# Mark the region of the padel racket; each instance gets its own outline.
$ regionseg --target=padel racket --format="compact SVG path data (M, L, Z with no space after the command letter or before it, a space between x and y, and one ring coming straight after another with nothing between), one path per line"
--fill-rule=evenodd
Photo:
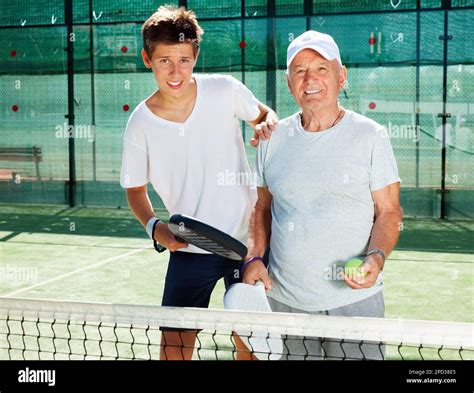
M241 283L233 284L226 292L224 296L224 308L230 310L268 312L272 311L267 298L264 285L260 280L254 285ZM251 331L239 330L235 332L238 334L240 338L251 351L255 357L260 360L277 360L281 358L283 351L283 341L280 334L255 331Z
M214 227L211 226L191 217L179 214L175 214L170 217L168 225L171 232L176 236L178 240L185 242L212 253L217 254L230 259L239 261L244 259L248 252L247 247L238 240Z

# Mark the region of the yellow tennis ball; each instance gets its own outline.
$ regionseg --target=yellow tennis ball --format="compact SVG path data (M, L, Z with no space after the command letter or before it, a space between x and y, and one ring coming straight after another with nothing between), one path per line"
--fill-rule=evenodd
M344 268L344 272L346 276L360 278L360 277L364 277L367 273L367 272L363 273L358 271L358 267L362 266L363 260L359 258L353 258L348 261L347 262Z

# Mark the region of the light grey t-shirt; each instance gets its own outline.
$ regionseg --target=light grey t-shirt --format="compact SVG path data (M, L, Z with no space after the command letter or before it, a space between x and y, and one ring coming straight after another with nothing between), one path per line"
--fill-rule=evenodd
M364 254L367 249L374 218L374 204L370 193L400 180L390 140L383 126L368 118L347 109L340 122L330 129L318 132L308 132L302 129L299 113L280 121L276 130L268 141L260 141L257 152L256 166L258 187L268 187L273 197L269 271L274 285L268 295L278 301L290 306L308 311L322 311L344 306L364 299L381 290L383 286L380 276L374 287L353 291L340 277L340 271L348 259Z

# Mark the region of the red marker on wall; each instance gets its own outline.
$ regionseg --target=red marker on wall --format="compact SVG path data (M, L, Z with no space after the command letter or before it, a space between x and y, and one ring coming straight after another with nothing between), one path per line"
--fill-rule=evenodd
M368 41L370 48L370 53L372 54L374 53L374 49L376 42L377 41L375 37L375 33L371 31L369 41Z
M380 32L377 32L377 39L375 36L375 32L371 32L370 35L370 37L368 41L370 48L370 53L373 54L375 53L375 47L377 44L377 54L381 54L381 46L382 36L382 32L378 31Z

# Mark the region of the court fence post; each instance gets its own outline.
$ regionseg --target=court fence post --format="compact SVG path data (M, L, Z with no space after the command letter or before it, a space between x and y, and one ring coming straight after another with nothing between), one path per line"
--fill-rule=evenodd
M276 60L275 37L275 30L276 0L268 0L267 5L267 13L268 17L267 22L267 56L266 79L266 104L271 107L275 111L277 111L276 94L276 70L278 65Z
M451 0L442 0L442 7L444 11L444 31L442 36L439 38L443 40L443 111L438 116L442 118L442 139L441 162L441 189L439 190L440 194L440 219L446 219L446 195L448 191L446 188L446 128L447 118L451 116L447 111L447 88L448 80L447 82L448 62L448 41L452 38L449 34L448 21L448 11L451 7Z
M73 20L73 4L72 0L65 0L64 6L65 8L65 20L67 31L67 74L68 96L68 114L65 116L68 120L68 129L73 130L75 122L74 107L74 43ZM68 139L69 167L69 178L66 183L67 187L68 200L70 207L74 207L76 203L75 197L76 189L76 176L75 153L75 137L74 132L71 132Z

